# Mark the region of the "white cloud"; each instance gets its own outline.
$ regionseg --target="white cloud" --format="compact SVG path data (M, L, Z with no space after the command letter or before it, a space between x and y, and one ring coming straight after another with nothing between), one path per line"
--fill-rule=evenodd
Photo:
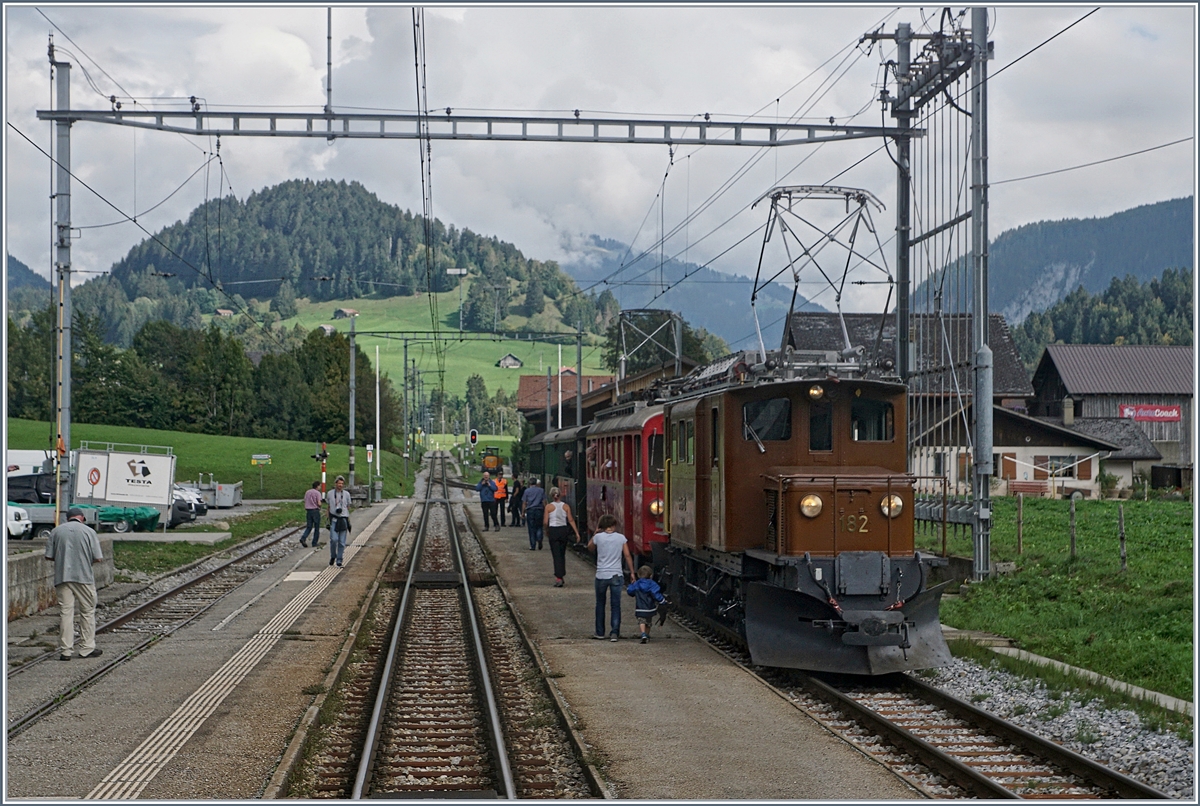
M867 107L855 121L875 125L885 121L876 102L881 59L894 56L894 46L882 42L867 57L857 38L882 22L885 33L906 20L919 30L932 11L859 7L568 7L430 7L424 13L428 100L433 109L531 111L687 116L708 112L728 121L748 114L844 118ZM660 214L656 200L669 159L665 146L437 142L433 144L433 209L444 221L512 242L533 258L562 259L575 250L580 236L595 233L649 248L664 218L668 230L697 215L666 247L697 262L716 258L715 267L753 275L759 238L735 244L765 221L765 210L749 205L778 180L797 185L830 181L868 188L889 206L875 221L883 234L893 230L895 168L882 152L843 174L846 168L878 147L877 141L788 148L765 154L725 147L676 148ZM1195 133L1195 21L1192 7L1106 7L995 77L989 86L991 178L1006 179L1108 158ZM43 7L77 44L54 40L72 50L74 104L105 108L107 95L124 93L77 51L86 51L130 94L149 98L199 96L212 105L320 107L325 103L326 7L45 6ZM1035 220L1095 216L1194 192L1194 143L1091 168L992 188L991 233ZM420 163L415 142L225 138L220 148L228 179L238 196L296 177L358 180L390 204L421 209ZM79 124L73 128L73 164L79 175L124 210L143 209L167 196L216 149L207 139ZM334 8L334 107L414 110L416 100L411 9L407 7ZM47 106L46 21L31 7L6 7L6 118L44 147L50 133L34 112ZM7 249L35 268L49 265L48 169L44 158L11 131L6 136ZM994 18L995 72L1085 14L1090 7L1001 7ZM80 267L108 267L145 236L129 224L86 231L75 252ZM142 222L152 230L181 219L206 197L203 173ZM74 224L112 222L118 214L82 188L75 188ZM85 65L100 90L94 93L81 74ZM208 196L216 195L216 172L209 174Z

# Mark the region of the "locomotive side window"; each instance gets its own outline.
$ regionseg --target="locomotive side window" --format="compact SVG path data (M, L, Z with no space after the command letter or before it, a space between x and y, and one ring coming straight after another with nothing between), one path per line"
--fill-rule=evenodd
M832 408L828 401L812 401L810 405L809 425L810 437L810 451L832 451Z
M791 438L791 423L790 398L774 398L769 400L753 401L743 404L743 415L744 421L743 436L746 441L784 441Z
M664 454L664 436L653 432L648 439L648 479L651 484L661 484L663 480Z
M687 434L686 441L686 460L688 464L694 464L695 448L695 425L694 420L687 420L686 425Z
M894 417L893 406L890 402L859 398L853 398L851 406L852 440L857 441L892 441L894 437Z
M642 472L641 435L634 435L633 440L633 471L635 476L640 476Z

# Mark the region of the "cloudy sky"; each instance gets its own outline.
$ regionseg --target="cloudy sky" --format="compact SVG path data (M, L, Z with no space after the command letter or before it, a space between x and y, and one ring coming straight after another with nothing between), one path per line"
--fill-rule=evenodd
M936 28L938 8L851 5L564 7L428 7L423 15L429 108L496 114L570 114L687 118L708 113L722 120L803 118L880 125L881 62L894 57L894 46L857 46L862 33L908 21L918 31ZM614 145L433 142L432 199L437 218L514 243L529 257L564 260L589 233L651 248L663 225L669 232L711 199L712 203L669 240L665 252L729 272L754 274L759 241L733 246L764 222L764 210L749 205L776 183L852 185L870 190L888 206L875 220L885 236L893 230L894 167L881 151L840 177L839 173L880 147L875 141L781 148L764 154L752 149ZM34 113L49 106L48 34L73 67L72 103L76 108L107 108L110 94L151 107L181 109L181 100L195 94L211 109L319 110L325 102L326 7L45 6L4 7L6 47L5 238L7 251L48 276L51 232L48 161L15 130L47 148L52 132ZM1192 7L1105 7L996 76L990 85L990 177L995 182L1076 166L1194 137L1196 121L1196 17ZM72 162L77 175L152 232L173 223L218 190L219 173L202 171L167 201L148 213L201 167L215 147L208 139L93 124L73 127ZM1091 168L994 186L991 193L991 234L1039 220L1102 216L1135 206L1192 194L1196 181L1194 139ZM422 207L419 153L416 142L227 138L220 145L226 180L238 197L295 177L357 180L386 201L418 212ZM406 6L345 7L333 9L333 100L336 110L415 111L413 10ZM1088 13L1095 6L992 7L993 74ZM73 255L76 269L102 272L145 236L134 224L82 229ZM122 216L87 190L75 186L73 224L81 229L119 220Z

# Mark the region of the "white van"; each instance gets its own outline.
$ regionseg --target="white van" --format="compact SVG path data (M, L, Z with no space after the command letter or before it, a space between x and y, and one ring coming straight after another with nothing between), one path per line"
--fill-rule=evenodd
M54 472L54 455L52 450L7 450L5 453L6 475L28 475L46 472L50 473Z

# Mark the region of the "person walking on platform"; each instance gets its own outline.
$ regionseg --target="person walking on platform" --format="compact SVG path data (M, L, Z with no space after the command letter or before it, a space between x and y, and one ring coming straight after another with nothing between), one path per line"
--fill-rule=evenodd
M314 549L319 548L319 542L322 500L319 489L320 481L318 480L313 482L310 489L304 494L304 506L306 514L306 527L300 539L301 547L307 547L307 538L311 530L313 534L313 541L312 545Z
M349 492L344 489L344 477L339 475L336 479L334 489L327 494L327 502L330 519L330 564L341 568L343 564L343 556L350 529L350 512L351 498Z
M511 526L516 527L522 525L520 514L521 514L522 496L525 489L521 482L519 477L514 477L513 481L509 489L509 512L511 520Z
M554 567L555 587L563 587L565 572L565 554L570 532L574 532L575 542L581 542L580 535L569 505L560 502L560 489L556 487L550 489L550 502L544 510L544 528L549 541ZM540 541L537 547L541 548Z
M535 478L524 492L522 496L522 510L528 531L531 551L541 545L543 538L543 514L545 503L545 493L541 486L541 481Z
M86 525L84 511L73 506L68 511L66 521L53 529L47 540L44 556L46 560L54 562L54 585L60 609L60 627L58 643L59 660L68 661L73 657L75 638L75 621L78 614L80 624L79 658L98 657L104 653L95 644L95 610L97 598L93 566L104 559L96 532Z
M506 526L506 510L508 503L508 482L503 478L502 470L498 470L494 479L496 486L496 490L494 494L497 509L499 516L499 522L500 526Z
M605 597L611 599L610 640L614 642L619 640L621 615L620 600L624 579L623 568L628 565L630 575L633 576L634 568L626 537L615 531L617 522L615 517L606 513L599 520L598 526L601 531L597 532L588 543L587 548L597 552L595 580L595 631L592 637L596 639L604 639Z
M652 579L653 571L649 565L642 565L637 572L637 580L627 587L628 595L635 597L635 615L640 629L640 643L647 643L653 618L657 615L659 605L665 601L659 585Z
M479 497L483 518L483 533L488 531L489 517L498 532L499 526L497 519L495 494L498 488L496 482L492 480L489 472L484 472L482 479L475 487Z

